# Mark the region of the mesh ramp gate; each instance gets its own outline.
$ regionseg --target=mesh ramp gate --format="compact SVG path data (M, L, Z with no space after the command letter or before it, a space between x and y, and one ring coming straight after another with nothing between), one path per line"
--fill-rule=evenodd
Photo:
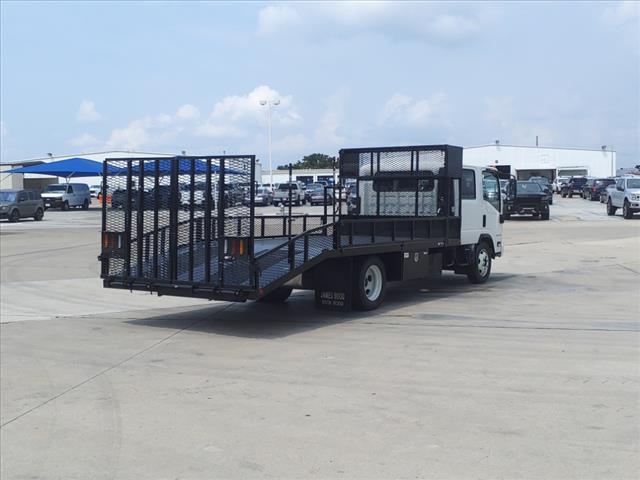
M103 203L102 277L109 283L116 282L126 286L134 283L203 284L213 288L252 288L256 282L251 270L254 226L253 202L245 202L245 197L253 199L255 156L225 156L106 159L103 171L103 187L111 196L111 204Z

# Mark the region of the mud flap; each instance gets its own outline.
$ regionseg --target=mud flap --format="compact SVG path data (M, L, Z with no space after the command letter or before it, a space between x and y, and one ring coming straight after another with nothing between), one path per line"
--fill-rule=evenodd
M349 311L352 309L353 283L352 277L353 267L353 258L338 258L325 261L312 269L308 274L311 282L315 291L315 302L316 308L335 311Z

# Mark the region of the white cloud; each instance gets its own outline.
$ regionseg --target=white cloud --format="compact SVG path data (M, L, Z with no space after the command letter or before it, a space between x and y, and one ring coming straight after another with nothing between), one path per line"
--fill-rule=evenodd
M338 133L343 121L344 113L344 104L347 95L345 91L340 91L330 96L327 102L327 108L321 119L318 127L315 132L315 139L318 144L322 145L335 146L345 143L345 138Z
M266 108L260 105L261 100L280 101L279 105L272 108L273 124L278 126L284 136L283 130L299 122L301 118L294 106L292 96L283 95L268 86L259 86L247 94L227 96L215 104L211 114L203 118L196 106L189 104L180 106L174 115L164 114L149 116L131 121L127 126L112 130L104 147L109 148L137 149L142 148L160 148L179 138L183 142L189 137L224 139L245 137L251 129L264 129L266 118ZM286 143L282 143L282 149L291 148L293 139L289 138ZM299 137L296 141L300 143Z
M387 101L379 115L379 124L386 124L393 123L400 124L404 124L412 126L423 126L431 123L436 116L440 116L442 107L446 99L445 93L437 93L428 98L422 99L415 99L404 94L396 93Z
M106 144L106 148L111 149L136 149L145 146L153 146L161 144L164 140L174 137L181 132L181 127L175 127L173 118L167 114L163 114L153 117L146 117L132 121L126 127L113 129Z
M188 120L197 118L200 116L200 112L198 108L190 104L185 104L178 108L176 115L177 118Z
M273 33L285 28L289 28L301 21L300 16L296 10L287 4L281 4L277 5L269 5L260 10L258 17L258 32L261 34L268 34Z
M216 103L210 117L217 121L231 122L236 123L260 123L264 122L267 107L260 105L260 102L265 100L270 102L279 101L279 105L272 107L272 120L274 124L291 125L300 121L301 119L294 106L292 96L282 95L277 91L268 86L263 85L244 95L234 95L228 96Z
M78 122L83 123L87 123L99 121L103 118L96 110L94 102L89 100L83 100L80 105L77 111L76 118Z
M605 23L609 25L616 26L621 25L627 22L640 18L640 3L634 0L625 0L619 2L613 7L606 8L603 12L602 18Z
M96 146L100 143L98 139L94 136L87 133L85 133L77 137L70 139L68 143L73 146L78 147L85 147Z
M279 3L268 5L259 11L257 31L259 35L289 34L300 35L310 35L318 38L329 39L337 36L351 36L365 34L380 35L395 39L415 39L440 43L455 43L472 38L488 30L488 25L497 19L498 13L494 6L479 3L427 2L355 1L328 2L317 2Z

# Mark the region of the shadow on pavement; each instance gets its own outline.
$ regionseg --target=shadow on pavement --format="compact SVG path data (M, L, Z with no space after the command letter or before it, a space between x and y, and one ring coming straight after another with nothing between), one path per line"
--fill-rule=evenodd
M276 339L337 324L365 319L374 319L379 315L387 316L397 309L418 303L425 304L432 301L464 294L470 291L481 289L491 289L493 284L507 280L514 276L507 274L493 274L490 282L484 285L471 285L464 275L444 275L440 278L391 284L388 289L384 304L377 310L368 312L335 312L316 309L314 305L314 294L310 291L295 292L285 304L276 305L252 302L240 303L218 304L188 311L128 321L126 323L139 326L172 329L182 329L209 334L262 339Z

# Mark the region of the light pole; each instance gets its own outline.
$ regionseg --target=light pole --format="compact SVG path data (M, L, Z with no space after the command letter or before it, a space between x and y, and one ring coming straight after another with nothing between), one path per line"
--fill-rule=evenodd
M272 154L272 107L279 106L280 102L279 98L274 100L260 100L260 106L267 106L268 130L268 151L270 174L270 185L273 189L273 177Z

